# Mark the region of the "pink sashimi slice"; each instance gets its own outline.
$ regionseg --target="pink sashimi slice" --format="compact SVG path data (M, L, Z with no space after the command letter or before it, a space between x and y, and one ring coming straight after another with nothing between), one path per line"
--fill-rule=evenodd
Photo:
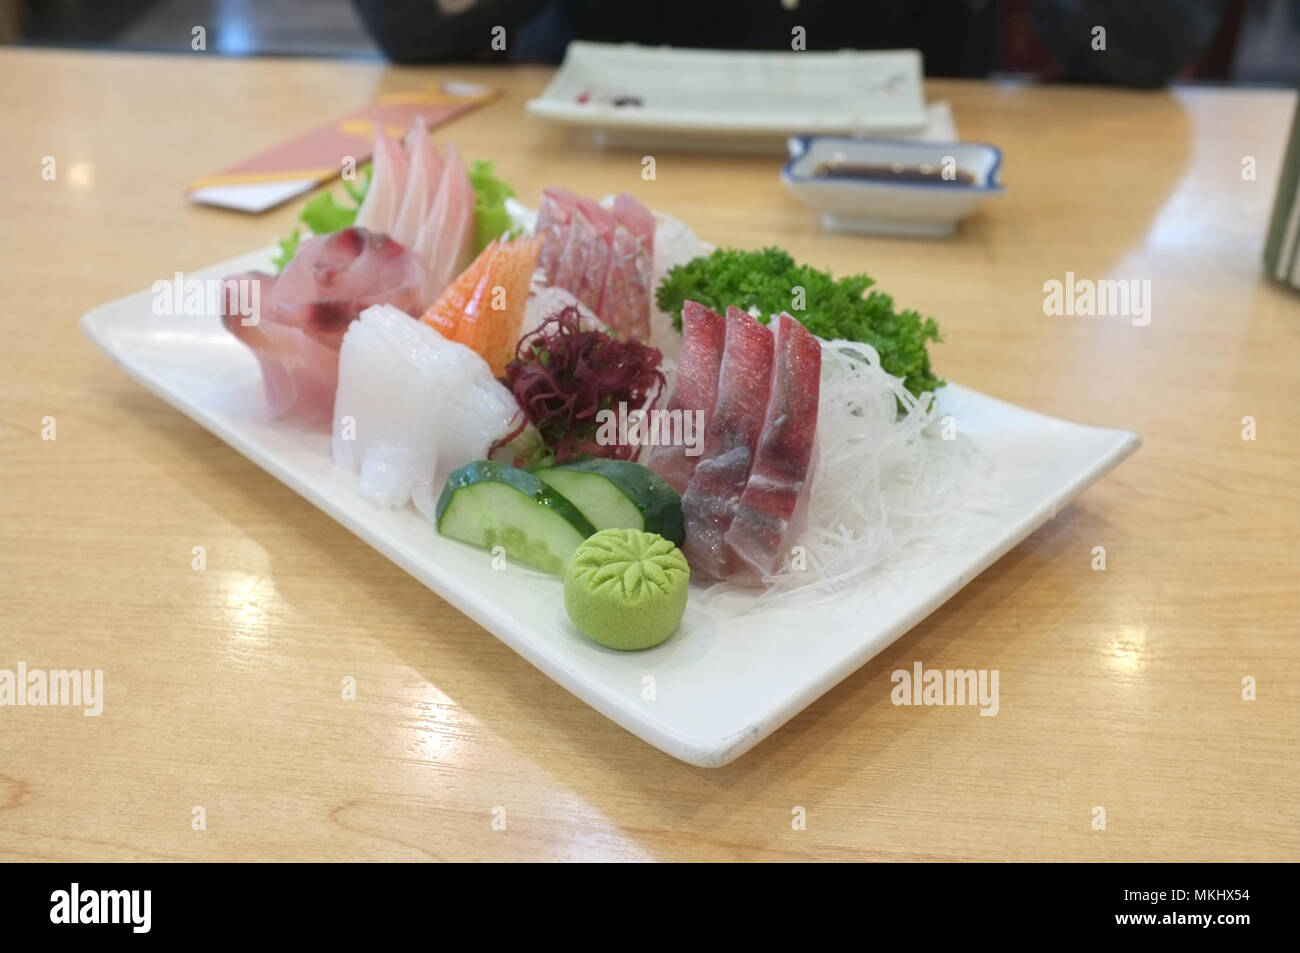
M628 230L637 242L635 252L629 249L623 256L628 260L629 278L626 287L626 299L623 310L626 317L623 326L624 336L646 341L649 337L649 322L651 286L653 273L655 220L653 214L629 193L623 192L616 197L613 204L613 217ZM619 257L619 250L615 247L615 257Z
M604 288L601 295L599 313L621 338L634 338L644 341L648 339L650 269L651 263L643 245L626 226L621 223L616 226Z
M653 254L645 245L639 245L636 254L630 259L631 276L629 282L629 291L625 307L627 316L625 337L645 342L649 342L650 332L649 321L650 309L651 286L653 279Z
M565 189L553 187L544 190L540 200L535 234L542 238L543 242L538 264L548 281L552 279L567 236L567 227L579 203L578 197Z
M307 427L328 427L332 419L339 349L344 332L361 311L373 304L389 304L416 315L425 278L423 267L403 246L384 235L354 227L305 241L279 277L256 273L246 276L258 282L260 300L257 315L246 317L238 314L228 293L222 313L223 326L252 350L261 365L269 412Z
M728 566L725 539L752 468L764 417L756 408L766 408L771 390L774 344L772 332L739 308L729 307L726 317L725 341L713 412L708 422L702 455L681 499L686 535L683 551L695 573L706 579L725 580Z
M598 313L608 275L612 254L610 246L598 237L589 243L587 255L576 295L583 305L593 312Z
M468 264L472 248L474 204L473 190L464 167L454 147L449 145L444 158L442 175L433 204L417 236L416 250L426 269L429 280L423 295L426 305L432 303Z
M446 241L446 271L442 277L442 289L446 288L474 259L475 209L476 198L468 174L453 147L448 147L448 164L455 163L456 171L450 183L454 191L447 233L444 237Z
M802 529L798 516L807 515L805 501L809 492L819 403L821 363L821 345L794 317L784 312L778 317L772 387L751 471L725 538L727 553L726 577L741 584L758 585L779 571L790 546Z
M683 345L678 359L675 385L665 407L671 421L673 412L680 412L682 429L689 425L695 451L699 449L717 398L718 380L726 333L726 320L720 315L694 301L686 301L683 308ZM684 443L656 445L651 451L647 465L680 494L684 493L700 456L687 454L688 447ZM690 424L685 422L690 414ZM697 421L703 425L696 428Z
M427 213L431 205L442 175L443 157L441 152L431 136L426 122L423 116L417 116L413 126L404 139L404 146L409 162L413 162L417 149L425 149L424 169L426 176L427 201L423 212Z
M615 228L604 282L597 312L617 337L626 338L637 320L631 304L638 296L634 284L639 279L635 260L641 246L625 225L618 223Z
M551 284L565 289L577 296L580 286L590 246L590 240L595 234L580 213L575 212L574 217L566 229L564 245L554 267Z
M618 222L613 213L592 199L586 197L577 199L578 208L591 224L595 227L601 238L607 245L612 242L614 229Z
M333 393L337 386L338 350L293 324L268 320L265 313L257 324L246 325L231 306L223 310L223 324L238 339L251 349L260 366L267 412L272 416L306 429L326 429L332 417ZM273 276L262 273L245 273L231 278L260 280L264 289L269 289L275 280ZM263 302L269 300L270 292L262 291Z
M615 197L612 213L615 219L623 224L649 248L653 248L653 241L656 225L653 214L630 193L624 192Z
M442 170L442 160L433 141L430 137L423 117L417 116L415 124L406 139L406 144L409 166L405 189L400 201L389 235L409 248L414 247L421 226L433 203Z
M374 232L391 233L406 186L408 170L408 160L400 145L387 135L380 124L376 124L376 137L372 160L372 178L366 195L354 221L354 225Z
M572 259L563 258L555 285L569 289L587 308L597 312L611 255L610 248L601 235L600 226L588 216L589 209L585 205L573 214L569 227L570 235L580 253ZM582 200L599 211L599 207L587 200Z

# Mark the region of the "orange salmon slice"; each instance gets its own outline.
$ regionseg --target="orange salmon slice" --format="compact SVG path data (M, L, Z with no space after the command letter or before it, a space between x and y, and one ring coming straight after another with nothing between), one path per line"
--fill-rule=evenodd
M492 368L494 374L500 376L515 354L533 274L536 268L542 242L540 238L515 240L504 247L491 266L493 299L488 302L493 319L485 328L486 333L480 340L482 345L476 348Z
M495 239L479 255L425 312L422 319L449 340L455 340L458 326L465 312L466 306L480 282L497 245Z

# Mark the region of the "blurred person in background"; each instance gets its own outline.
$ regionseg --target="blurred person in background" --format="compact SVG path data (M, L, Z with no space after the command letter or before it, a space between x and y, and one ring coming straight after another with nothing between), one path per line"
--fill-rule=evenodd
M599 0L352 0L365 25L388 58L403 63L500 58L503 52L492 48L494 27L505 27L505 57L518 62L559 62L570 39L721 49L790 50L793 28L804 27L808 50L919 48L928 75L981 77L995 71L1032 72L1072 81L1150 87L1164 85L1206 53L1225 19L1230 0L830 0L656 0L652 3ZM1105 49L1095 49L1095 26L1105 28Z

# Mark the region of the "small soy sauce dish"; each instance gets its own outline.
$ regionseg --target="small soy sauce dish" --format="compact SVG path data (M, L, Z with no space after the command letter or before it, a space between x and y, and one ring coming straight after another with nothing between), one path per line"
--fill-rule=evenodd
M790 157L782 169L782 181L796 198L821 212L822 226L828 230L919 237L946 237L987 198L1005 191L997 178L1002 158L999 148L983 143L872 139L826 136L793 136L788 141Z

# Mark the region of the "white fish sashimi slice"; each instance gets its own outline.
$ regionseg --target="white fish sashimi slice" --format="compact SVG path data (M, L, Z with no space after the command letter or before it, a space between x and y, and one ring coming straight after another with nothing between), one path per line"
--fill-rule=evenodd
M357 214L355 224L373 231L391 234L405 189L408 175L408 161L401 147L384 133L381 126L377 123L375 144L372 159L372 177L366 196Z
M405 187L390 235L400 243L410 248L414 247L422 224L432 206L436 190L442 174L442 160L433 141L430 137L423 117L418 117L406 140L409 165Z
M509 431L519 412L512 393L493 378L487 364L471 349L442 337L436 330L389 305L368 307L346 333L341 351L339 387L336 398L332 454L336 465L360 475L359 489L364 498L379 506L400 507L412 500L422 514L432 521L441 482L451 470L485 456L491 444Z
M580 326L585 330L609 330L595 313L584 305L569 290L545 283L539 270L534 276L520 329L520 339L532 334L548 319L570 306L578 309Z
M416 256L425 266L429 284L426 296L430 304L467 265L473 221L474 199L473 190L464 167L453 145L448 145L436 197L416 239Z
M476 220L475 213L476 197L467 173L462 164L453 180L458 195L453 203L449 227L448 270L445 284L450 284L453 279L467 268L473 259L473 254Z

